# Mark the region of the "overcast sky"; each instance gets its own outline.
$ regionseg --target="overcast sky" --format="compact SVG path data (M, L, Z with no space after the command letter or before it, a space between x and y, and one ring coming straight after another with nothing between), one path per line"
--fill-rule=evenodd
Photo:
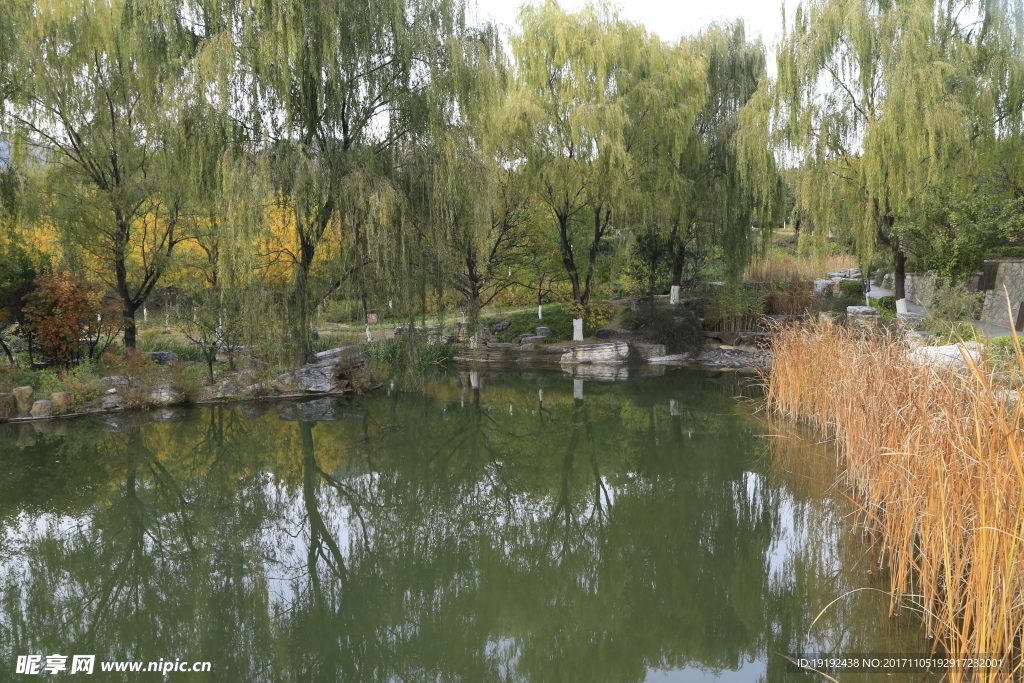
M715 20L742 18L746 21L750 38L759 34L767 46L771 47L781 33L781 2L774 0L632 0L617 3L623 16L628 19L642 23L652 32L657 33L662 39L672 41L683 35L696 34L702 27ZM476 0L478 13L481 19L491 18L509 28L514 27L519 6L523 4L521 0ZM559 4L565 9L574 10L586 5L586 0L560 0Z

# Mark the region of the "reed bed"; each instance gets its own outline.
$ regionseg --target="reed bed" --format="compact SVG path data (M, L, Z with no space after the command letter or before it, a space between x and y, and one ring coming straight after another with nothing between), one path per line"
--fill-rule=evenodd
M770 282L781 280L812 280L824 278L830 272L859 267L855 257L848 254L831 255L826 257L802 258L772 252L756 259L745 270L744 279L749 281Z
M1006 366L1002 364L999 379L988 360L956 369L923 366L909 361L907 347L883 333L869 334L825 323L783 330L773 342L773 363L766 377L768 408L775 413L803 422L834 439L850 493L878 544L880 562L888 571L893 613L909 606L921 612L925 625L945 655L959 657L982 654L1004 654L1018 662L1024 615L1024 461L1024 407L1006 387ZM1008 667L998 672L947 672L949 681L1013 681L1021 673ZM1012 375L1024 375L1024 356L1017 345Z

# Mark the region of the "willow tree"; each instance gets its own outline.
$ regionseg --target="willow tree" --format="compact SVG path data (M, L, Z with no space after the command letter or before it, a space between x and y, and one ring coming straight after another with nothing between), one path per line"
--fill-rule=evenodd
M701 62L665 46L640 26L624 21L606 7L589 6L577 13L566 12L551 0L541 6L525 6L519 15L523 33L512 40L519 87L514 104L514 146L549 213L578 314L586 308L593 291L597 260L603 240L613 226L613 217L625 212L635 175L634 145L650 128L664 124L666 137L678 136L690 123L703 98ZM582 319L576 319L573 338L582 339Z
M778 50L779 75L774 91L765 90L765 103L770 100L781 147L801 169L797 201L818 228L835 228L842 216L852 220L854 236L865 261L879 244L891 250L898 308L905 312L904 274L907 257L899 226L918 220L922 201L935 186L969 188L977 183L977 173L986 151L1000 136L1010 117L1019 117L1021 77L1018 64L1023 7L1014 0L936 2L932 0L810 0L797 6L792 25L785 33Z
M190 77L190 61L203 42L185 19L180 5L156 0L87 0L72 4L23 2L11 13L8 37L14 41L3 48L10 62L1 90L8 94L3 120L3 135L14 143L14 156L26 173L42 177L31 185L44 217L62 231L66 257L91 270L114 290L124 303L125 346L134 347L136 339L135 315L165 273L177 245L185 238L179 221L186 200L175 181L183 171L175 162L175 150L189 144L188 131L178 126L181 109L196 105L185 87Z
M433 94L434 74L443 68L445 40L462 29L462 6L449 0L238 0L238 50L235 58L243 74L237 79L236 116L249 122L257 152L270 156L277 194L294 224L295 246L284 253L293 263L291 308L299 357L310 354L312 309L339 269L325 269L326 279L315 277L318 258L323 261L330 244L336 256L344 228L355 229L349 218L367 215L366 206L352 206L370 199L346 186L373 184L372 177L393 166L401 143L425 125L437 98ZM348 242L365 245L365 236Z

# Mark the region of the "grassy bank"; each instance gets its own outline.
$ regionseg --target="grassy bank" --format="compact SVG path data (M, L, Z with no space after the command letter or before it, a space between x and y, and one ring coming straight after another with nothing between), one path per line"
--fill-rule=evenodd
M925 624L948 654L957 656L1019 652L1024 618L1024 407L1006 387L1024 377L1024 358L1018 350L1009 371L1001 362L998 381L988 361L959 370L926 368L908 361L906 346L882 335L868 336L828 324L812 328L787 330L773 342L773 363L767 378L767 402L771 411L808 424L835 439L849 489L863 511L862 520L878 542L881 561L888 570L894 612L908 606L921 611ZM1010 681L1009 671L968 675L950 670L949 680Z

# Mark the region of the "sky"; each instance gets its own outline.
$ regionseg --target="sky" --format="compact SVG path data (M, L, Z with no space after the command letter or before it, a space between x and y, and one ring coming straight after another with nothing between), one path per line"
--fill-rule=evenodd
M630 0L617 3L624 18L642 23L652 32L667 41L674 41L682 35L696 34L702 27L716 20L743 18L746 22L750 39L758 34L769 48L781 34L781 0ZM514 27L518 10L523 0L476 0L480 19L490 18L510 28ZM576 10L586 4L586 0L558 0L563 9Z

